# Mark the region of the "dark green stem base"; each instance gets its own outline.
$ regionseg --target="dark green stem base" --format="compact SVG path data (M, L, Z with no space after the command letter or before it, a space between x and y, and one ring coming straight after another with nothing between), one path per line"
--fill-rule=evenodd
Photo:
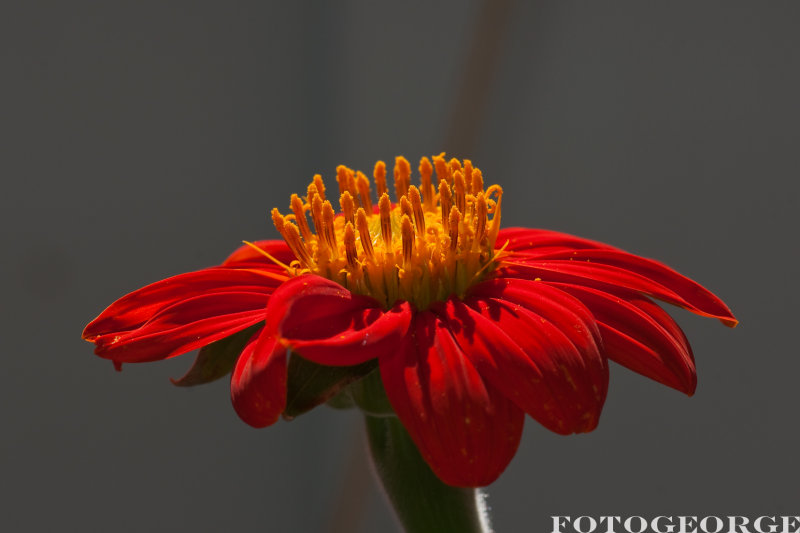
M367 415L365 421L371 454L376 471L400 521L408 533L487 533L491 532L488 515L479 489L451 487L437 478L420 454L405 428L396 416L375 417Z

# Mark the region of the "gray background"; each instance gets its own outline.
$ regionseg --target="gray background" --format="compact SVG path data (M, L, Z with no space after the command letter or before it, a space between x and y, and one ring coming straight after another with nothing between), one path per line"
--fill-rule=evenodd
M441 151L471 159L505 189L504 223L549 228L602 240L672 265L722 296L743 323L735 331L677 309L674 313L692 341L699 371L699 391L691 399L614 365L609 395L599 428L593 434L560 438L529 420L517 457L489 491L498 531L547 531L553 514L799 514L797 392L798 247L797 243L800 5L795 2L630 2L519 2L498 18L480 4L252 2L4 2L0 8L0 122L2 333L0 476L0 528L4 531L392 531L388 508L368 477L357 414L322 408L293 422L255 431L239 421L229 404L227 382L185 391L169 384L191 364L192 356L115 371L78 338L84 325L117 296L166 276L215 264L242 240L276 237L266 215L320 172L331 180L337 163L370 170L375 160L403 154L412 160Z

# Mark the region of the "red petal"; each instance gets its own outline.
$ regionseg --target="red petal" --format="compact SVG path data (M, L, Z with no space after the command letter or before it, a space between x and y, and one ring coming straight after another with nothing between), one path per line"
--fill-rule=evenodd
M332 366L346 366L355 365L377 357L396 346L408 329L412 314L410 305L406 302L400 302L385 312L377 301L368 297L354 294L335 282L315 275L306 275L292 279L281 286L274 294L267 309L267 329L280 335L280 340L307 359L320 364Z
M495 480L504 470L513 457L519 444L524 418L522 411L490 385L485 382L461 350L444 324L430 312L416 314L411 330L394 354L380 358L381 376L388 396L395 410L426 461L439 478L449 485L471 487L487 485Z
M535 256L547 253L588 248L613 248L603 243L581 238L569 234L540 229L512 227L500 229L496 243L496 249L505 246L505 250L522 253L531 256Z
M202 295L224 292L245 292L260 295L264 306L269 296L286 278L276 267L253 269L240 269L216 267L178 275L154 283L130 293L113 303L85 328L82 338L94 342L96 338L102 335L120 335L125 332L140 327L157 313L174 304Z
M263 329L248 342L238 360L231 377L231 397L234 408L241 419L251 426L259 428L271 425L278 420L286 405L287 387L287 368L288 350L272 336L265 334Z
M229 266L234 266L239 263L249 263L251 262L270 265L276 265L264 255L255 250L250 245L242 245L229 256L222 265ZM262 240L253 242L255 246L265 251L276 259L288 265L288 264L297 259L283 240Z
M569 335L574 329L576 333L571 335L571 340L578 345L582 345L587 353L595 353L602 340L593 313L578 299L544 282L502 277L497 277L475 285L469 291L469 296L484 296L519 304L551 321L564 326L562 330Z
M693 354L684 334L679 327L666 312L649 299L631 291L616 291L612 294L591 288L565 284L554 284L582 301L593 313L599 324L608 358L638 373L690 395L694 393L697 381Z
M145 362L169 358L198 348L230 335L264 320L268 295L251 292L216 292L183 300L160 311L141 327L131 331L101 335L92 340L96 345L95 354L119 362Z
M639 257L619 250L575 250L567 254L563 253L531 259L516 256L503 263L510 277L540 278L546 281L562 282L593 287L605 290L609 288L620 287L638 291L687 309L697 314L718 318L726 325L734 326L738 323L730 311L721 300L697 283L656 261Z
M549 429L562 434L590 431L596 427L607 389L608 369L594 342L590 327L573 327L581 322L581 318L564 307L549 304L547 293L534 291L523 305L492 298L469 297L464 302L454 299L434 308L448 325L462 349L483 376L522 409ZM526 304L537 310L547 311L541 315L528 309Z

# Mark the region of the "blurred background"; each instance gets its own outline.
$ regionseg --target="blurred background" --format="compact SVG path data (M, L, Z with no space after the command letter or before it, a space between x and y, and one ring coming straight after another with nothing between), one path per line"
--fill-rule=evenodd
M287 208L290 193L303 191L314 172L332 180L338 163L370 172L375 161L403 154L415 165L421 156L441 153L473 160L490 182L505 187L503 223L560 230L607 242L671 265L723 297L742 323L735 331L678 309L673 313L692 341L700 376L693 399L613 365L609 395L599 428L592 434L560 438L528 420L520 449L507 471L488 491L497 531L549 531L551 515L684 514L798 515L798 401L798 140L800 136L800 5L796 2L329 2L31 2L5 2L0 9L0 120L2 340L0 471L0 528L4 531L395 531L390 511L370 477L358 414L325 409L258 431L240 422L230 406L227 380L191 390L174 388L167 379L184 374L194 356L115 370L80 339L82 327L114 299L151 281L218 263L244 239L276 238L268 209Z

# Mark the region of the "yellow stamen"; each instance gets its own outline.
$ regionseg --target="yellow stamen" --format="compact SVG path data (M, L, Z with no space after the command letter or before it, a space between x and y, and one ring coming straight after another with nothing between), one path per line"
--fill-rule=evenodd
M334 226L334 220L335 214L330 202L326 200L323 204L323 217L324 237L325 241L332 253L335 259L338 255L338 247L336 241Z
M367 258L373 261L374 257L374 253L372 243L372 239L370 233L366 214L363 208L359 208L356 217L356 224L358 229L362 247Z
M323 236L324 234L323 217L322 219L323 202L319 195L314 195L313 200L309 197L309 201L311 205L311 211L312 221L314 225L315 231L319 236ZM318 242L325 242L323 240Z
M400 212L402 217L404 215L409 217L410 220L413 216L413 211L411 203L408 199L406 195L403 195L400 199Z
M378 161L375 165L373 173L374 178L376 183L376 187L378 198L382 196L387 193L386 176L386 167L384 161Z
M271 215L273 223L280 234L283 235L285 222L285 217L281 214L277 208L273 208L271 211Z
M470 192L472 191L472 175L473 169L471 161L465 159L464 162L463 172L466 185L466 190Z
M454 174L455 204L462 213L466 212L465 206L466 204L465 196L466 192L466 185L464 177L461 170L456 170Z
M319 191L316 184L313 182L308 186L307 191L307 202L310 206L311 205L314 197L319 195Z
M383 239L385 251L387 255L393 252L392 242L391 219L391 202L387 194L383 194L380 198L379 202L380 222L381 235Z
M286 276L263 270L257 270L258 273L267 277L281 281L285 281L294 275L294 269L275 258L270 254L255 244L245 240L242 242L277 265L285 269L291 276Z
M343 165L339 165L337 168L337 183L338 181L340 195L344 193L345 191L350 192L356 202L358 201L355 185L354 171Z
M315 185L317 193L319 194L323 201L326 199L325 192L325 187L322 178L320 174L316 174L313 179L313 184Z
M482 175L480 169L474 168L472 174L472 191L475 196L484 189L484 185Z
M421 237L423 237L425 233L425 219L419 191L414 185L409 188L409 197L414 218L415 225L417 230L417 234Z
M459 160L455 158L452 158L449 163L449 175L454 176L457 171L461 173L462 169L461 164Z
M349 192L345 191L340 197L340 204L344 217L347 222L354 223L355 203L354 205L353 199Z
M361 172L358 170L356 180L356 186L360 199L360 203L367 212L372 213L372 204L370 194L370 187L368 178Z
M451 252L455 252L458 244L459 230L460 228L461 214L459 210L456 206L453 206L450 211L448 218L449 228L450 248Z
M357 258L358 256L355 241L355 231L351 222L347 222L344 229L343 238L347 263L351 270L352 273L357 265Z
M290 206L295 216L295 220L298 226L302 236L307 243L311 240L311 233L305 214L305 207L302 201L297 194L292 194L290 202Z
M289 222L284 225L282 234L288 246L301 263L305 265L306 268L313 269L315 263L304 246L301 240L298 228L293 223Z
M449 167L447 163L444 158L444 153L437 156L433 156L433 160L436 172L438 183L440 183L443 181L450 182Z
M449 232L449 225L448 218L452 204L451 191L447 182L443 180L439 184L439 198L441 209L441 213L442 225L445 232Z
M395 191L395 195L398 201L407 191L410 184L410 175L411 171L409 162L403 156L397 156L394 168Z
M385 164L379 161L374 167L375 185L378 196L378 208L374 211L369 179L364 174L342 166L337 168L341 214L335 214L331 202L325 199L325 187L320 175L315 176L304 199L293 194L290 201L292 213L285 217L276 209L272 211L272 221L297 259L288 266L274 260L292 276L309 273L326 277L356 293L370 295L388 309L399 299L412 302L418 310L426 310L432 302L454 296L463 297L471 285L491 275L507 252L493 249L498 237L501 209L502 189L495 185L484 190L482 173L468 161L448 160L442 154L433 157L433 164L427 157L420 160L420 187L411 186L411 168L405 158L397 157L394 169L394 189L398 203L392 204L387 189ZM434 169L437 176L437 188L432 182Z
M478 194L476 201L476 221L475 240L473 244L473 250L476 250L480 245L484 243L486 236L486 225L488 221L487 213L488 213L486 200L483 192Z
M421 192L426 210L433 210L435 200L434 198L435 192L433 187L431 177L432 179L433 168L428 158L423 156L420 161L419 170L421 178Z
M492 185L487 191L487 196L496 193L497 197L495 204L491 212L493 215L490 228L489 227L487 242L487 247L493 249L496 243L500 228L501 218L501 203L503 191L499 185ZM502 248L505 248L505 243Z
M403 215L401 219L401 234L403 257L403 266L407 269L411 267L412 263L414 247L414 230L409 216Z

